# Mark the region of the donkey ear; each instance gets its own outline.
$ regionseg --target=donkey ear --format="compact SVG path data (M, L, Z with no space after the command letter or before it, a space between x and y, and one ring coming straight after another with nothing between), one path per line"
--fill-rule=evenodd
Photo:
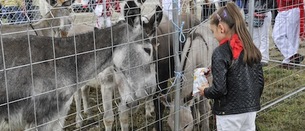
M154 15L157 22L157 25L159 25L162 19L163 15L162 8L158 5L157 4L156 11L155 15Z
M124 16L128 24L132 26L132 27L136 27L136 26L140 25L140 20L141 20L140 16L141 14L141 10L139 6L134 2L136 1L127 1L124 7Z
M158 26L160 23L162 19L163 15L162 8L158 5L157 5L155 14L151 17L148 23L143 23L144 28L146 28L146 30L155 31ZM146 32L149 34L152 32Z

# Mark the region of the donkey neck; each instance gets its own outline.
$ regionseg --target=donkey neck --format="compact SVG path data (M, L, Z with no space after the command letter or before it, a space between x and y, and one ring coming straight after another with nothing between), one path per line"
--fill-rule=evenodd
M52 36L56 35L51 33L53 32L53 33L57 32L53 29L55 28L55 29L59 28L60 24L60 20L59 16L56 15L58 14L52 14L52 13L50 10L49 12L45 14L45 15L41 20L36 23L32 24L33 28L37 31L42 33L40 35L48 36Z
M39 28L51 27L51 25L53 26L59 26L59 25L55 25L59 23L61 23L56 21L59 21L60 18L57 18L56 15L52 15L51 11L47 13L46 14L41 20L40 19L37 23L31 24L36 28L34 29ZM56 24L54 25L51 24L53 24L55 23Z

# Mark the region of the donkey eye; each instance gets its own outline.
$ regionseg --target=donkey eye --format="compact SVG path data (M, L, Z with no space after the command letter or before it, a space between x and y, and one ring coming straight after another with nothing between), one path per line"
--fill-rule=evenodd
M144 48L144 50L149 56L151 52L151 49L149 48Z

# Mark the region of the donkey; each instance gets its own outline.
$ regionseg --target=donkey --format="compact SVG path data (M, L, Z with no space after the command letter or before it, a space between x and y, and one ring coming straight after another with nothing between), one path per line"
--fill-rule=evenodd
M80 127L82 122L81 121L80 113L81 109L81 98L79 97L82 97L83 102L84 112L90 116L92 114L90 110L88 110L88 99L89 89L90 87L95 88L99 88L103 89L104 88L109 88L104 84L100 85L99 81L96 79L92 79L94 80L89 81L85 86L81 88L82 89L75 94L75 99L76 111L78 115L76 115L76 126L79 127ZM156 13L157 12L153 17L152 16L148 23L143 23L144 30L151 30L151 27L147 27L153 25L153 23L157 23L156 25L156 27L161 20L162 16L161 8L160 7L156 9ZM146 114L147 116L151 116L151 112L154 110L149 107L152 107L154 105L150 101L145 103L146 108ZM123 86L117 83L112 83L112 85L121 86ZM107 107L107 105L104 105L104 108L113 108L111 107ZM115 78L117 77L113 77L114 80L110 81L112 82L115 82ZM107 95L109 94L104 94L104 92L102 92L103 96ZM111 97L109 98L105 97L105 98L110 99L111 99ZM111 74L111 72L108 72L108 74ZM145 32L148 33L152 33L150 32ZM156 22L154 21L157 20ZM128 17L127 19L129 19ZM112 74L114 74L113 72ZM110 85L109 83L108 85ZM100 90L102 91L104 90ZM148 97L147 99L149 99Z
M174 32L174 28L172 28L172 24L174 24L165 16L164 16L161 22L156 31L157 33L156 39L152 39L158 43L159 43L157 48L157 79L158 87L156 91L156 95L154 96L155 120L156 118L155 129L158 130L162 130L162 119L165 106L162 102L161 95L167 93L168 81L170 78L174 77L174 58L168 56L173 56L173 40L170 34L170 33ZM191 27L198 25L200 22L195 17L195 16L188 14L181 14L181 18L179 22L181 23L183 21L186 23L184 27L183 25L184 35L188 36L188 31L189 31ZM180 49L184 48L181 45Z
M155 65L153 62L153 47L149 40L143 38L148 38L146 33L142 32L122 21L112 27L99 30L95 28L94 33L90 32L72 37L62 38L55 38L40 36L24 36L13 38L2 38L1 45L0 68L0 78L2 82L0 85L0 130L19 130L32 129L45 131L58 130L62 130L64 122L73 99L73 94L90 80L97 77L97 73L105 71L105 69L112 69L119 78L122 78L121 82L124 88L119 88L121 95L121 107L130 107L132 108L138 104L137 98L142 98L153 93L153 89L146 87L151 87L156 84L155 71Z
M72 4L70 0L64 2L60 5L61 4L57 4L52 8L49 11L43 18L36 23L32 24L12 25L2 25L0 28L1 33L2 37L6 37L19 36L30 34L31 35L48 36L53 37L51 36L58 37L66 37L70 28L72 21L72 17L70 16L71 12L71 7L70 9L71 4Z
M210 58L214 47L213 45L218 42L214 38L208 27L201 24L199 25L200 21L194 16L190 14L181 14L180 22L183 21L187 24L183 27L184 31L184 35L188 36L185 44L181 44L179 50L184 52L180 55L181 61L182 66L183 64L183 71L186 79L191 81L184 82L182 86L181 93L181 98L180 103L185 103L183 102L192 99L192 85L186 84L184 83L192 83L193 78L192 75L195 68L201 67L208 66L210 62ZM157 121L155 125L156 130L161 131L163 126L162 125L162 119L165 105L161 104L162 96L168 92L168 80L175 76L174 75L173 41L170 35L165 35L174 32L174 30L172 27L172 22L167 19L163 18L163 20L159 26L157 30L157 40L159 44L157 51L157 70L157 78L158 86L154 100L156 120ZM188 125L183 125L181 126L188 129L186 130L192 130L192 127L187 127L194 125L191 121ZM202 113L206 112L210 109L208 103L208 101L204 101L206 109ZM190 28L196 26L196 30L190 31ZM208 124L208 121L203 122ZM189 118L187 114L184 114Z
M107 74L107 78L111 78L111 80L109 79L94 79L90 81L75 94L75 99L76 111L78 115L76 115L76 126L79 127L81 126L80 109L81 111L80 105L81 107L80 100L81 101L80 97L82 97L83 102L84 112L88 114L89 116L92 114L88 108L88 99L89 87L97 88L101 88L104 104L103 102L103 106L104 110L111 110L112 106L111 102L112 98L112 96L108 95L113 93L111 92L103 89L107 89L110 88L110 90L112 86L116 88L124 88L125 84L119 84L121 83L119 79L121 79L117 74L115 78L115 72L114 74L113 70L109 69L108 72L104 72L98 76L105 77L104 75ZM136 24L138 24L139 19L140 19L138 14L140 13L140 9L136 3L137 2L129 1L125 4L129 7L124 10L130 14L126 16L126 22L131 25ZM144 31L148 31L155 30L156 26L158 26L162 18L162 16L161 7L157 6L155 15L154 15L149 19L147 23L143 23ZM111 130L113 121L113 113L112 111L104 114L104 123L106 127L106 130ZM129 125L127 121L128 117L127 113L125 116L123 112L121 117L120 115L122 130L128 130ZM153 103L149 102L146 102L145 105L146 111L146 115L151 117L150 113L154 110L153 109L149 107L153 107ZM129 15L134 16L135 14L138 18L132 17L128 17ZM152 97L148 97L147 100L152 99ZM107 117L110 117L110 120L107 120ZM132 6L132 10L128 9ZM153 33L151 32L144 32L147 33ZM100 84L101 80L103 84ZM130 108L125 109L128 111L129 109ZM102 81L104 80L109 80L107 81ZM137 26L132 26L135 27ZM113 76L110 75L112 74Z
M209 28L209 21L205 21L200 24L189 34L192 34L188 37L183 49L181 56L181 63L183 64L183 68L184 76L185 77L187 81L183 82L183 84L181 90L181 96L182 96L180 100L182 104L186 101L184 98L192 97L193 83L193 77L194 69L201 67L208 67L211 65L211 61L213 50L218 46L218 42L214 37L212 33ZM209 102L209 100L203 97L198 96L194 99L198 102L193 106L195 106L193 112L192 112L195 118L196 116L196 120L195 122L200 124L201 126L201 131L209 131L209 120L208 116L211 109Z

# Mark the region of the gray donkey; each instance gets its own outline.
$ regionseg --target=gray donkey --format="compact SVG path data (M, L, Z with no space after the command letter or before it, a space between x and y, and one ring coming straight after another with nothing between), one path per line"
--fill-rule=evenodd
M211 64L211 59L212 51L217 47L218 43L209 28L209 22L201 22L193 15L185 13L182 13L179 20L180 24L183 20L185 22L185 26L183 26L183 32L186 36L186 40L184 44L180 44L179 47L182 68L184 79L180 89L180 99L179 99L182 109L178 112L181 118L179 123L180 127L179 130L186 131L193 130L193 126L197 123L200 123L202 126L202 131L209 130L209 119L205 118L203 120L199 117L207 114L210 110L210 106L208 100L200 98L196 99L193 99L192 95L193 73L194 69L201 67L207 67ZM153 41L157 41L158 44L157 49L157 77L158 87L156 90L156 95L154 96L155 114L155 130L159 131L163 131L163 126L162 121L164 118L163 116L166 105L170 108L170 114L167 122L173 130L174 116L174 103L170 103L169 94L172 88L168 88L168 79L175 77L174 70L174 52L173 43L173 39L170 34L174 33L175 30L172 25L173 23L165 16L159 26L158 25L157 33L152 35L157 35ZM200 106L195 108L195 111L190 112L191 106L195 100L199 100ZM193 122L194 118L199 121ZM162 101L167 100L166 103Z
M140 31L127 23L122 21L112 27L100 30L96 29L92 32L65 38L55 38L39 36L25 36L13 38L1 38L0 63L0 131L15 130L25 130L25 129L42 131L61 130L63 129L64 122L73 99L73 94L90 80L97 77L98 72L106 72L111 68L119 78L121 84L125 84L118 90L123 92L121 95L121 104L127 107L135 107L138 103L138 98L143 98L150 94L154 93L156 83L155 72L155 66L153 62L153 47L149 40L145 32ZM155 28L155 22L146 28Z
M122 88L126 85L122 76L115 72L114 67L110 67L106 70L105 70L98 75L97 79L93 79L90 81L75 94L75 102L77 115L76 116L76 127L80 127L82 123L80 111L81 111L81 96L83 101L84 112L90 116L91 118L92 112L88 109L89 87L96 88L101 88L102 97L103 103L104 115L104 119L103 119L106 131L111 131L114 120L113 105L112 107L113 93L114 89L119 89L119 93L122 97L123 96L132 92L125 90L120 90ZM136 1L127 1L124 11L130 13L125 17L127 22L134 27L138 28L138 23L135 22L141 22L140 14L141 10L136 3ZM150 31L148 32L144 32L150 34L155 32L151 32L156 29L162 19L163 14L161 7L157 6L156 9L156 13L145 23L143 23L144 31ZM119 109L120 113L120 117L119 117L122 130L129 130L128 114L129 110L130 112L131 107L121 102ZM152 95L144 92L148 97L136 97L139 99L146 98L145 104L146 112L147 117L152 115L150 114L153 110ZM153 89L153 93L155 91L155 87L148 87ZM129 16L136 16L134 17L127 17ZM150 76L153 78L156 76ZM149 77L145 79L150 79ZM140 89L144 91L146 90Z
M62 37L66 37L70 29L72 21L71 10L71 2L70 0L62 3L59 3L55 5L47 12L43 18L36 23L31 24L11 25L3 25L0 27L0 31L3 38L4 37L21 36L29 34L32 35L47 36Z

